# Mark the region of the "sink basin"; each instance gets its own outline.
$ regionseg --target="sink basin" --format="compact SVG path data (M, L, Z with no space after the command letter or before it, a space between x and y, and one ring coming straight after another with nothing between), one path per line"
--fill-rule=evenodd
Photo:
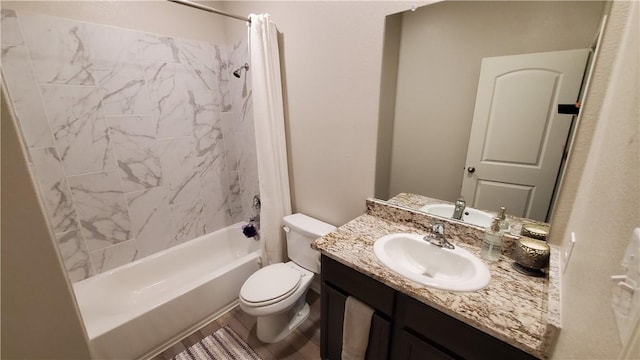
M403 233L397 233L381 237L374 243L374 252L376 256L383 264L396 273L408 279L423 285L445 290L458 291L474 291L482 289L490 283L490 273L486 264L473 254L457 246L452 250L439 247L423 240L423 235Z
M494 217L493 215L487 212L468 207L465 209L461 220L469 224L479 226L485 228L489 227ZM452 219L452 217L455 207L453 204L429 204L420 208L420 211L439 216Z

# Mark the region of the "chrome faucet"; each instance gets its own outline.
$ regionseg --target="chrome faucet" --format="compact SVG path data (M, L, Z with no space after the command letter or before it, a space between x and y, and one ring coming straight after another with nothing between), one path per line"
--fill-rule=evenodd
M461 195L458 200L455 203L455 208L452 217L454 219L461 220L463 214L466 207L466 203L463 197Z
M444 235L444 226L441 222L433 225L430 233L423 238L426 241L434 245L448 249L452 250L456 247L446 239Z

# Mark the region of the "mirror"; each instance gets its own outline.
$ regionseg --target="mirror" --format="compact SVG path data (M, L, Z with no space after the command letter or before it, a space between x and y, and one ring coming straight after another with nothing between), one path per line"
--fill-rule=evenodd
M605 8L605 2L469 1L445 1L387 17L382 75L378 148L376 172L376 197L386 200L402 192L419 194L454 203L461 193L463 179L467 174L467 152L472 127L482 59L487 58L578 49L589 49L594 46ZM573 123L572 115L563 115L566 122ZM468 206L473 206L473 199L467 199ZM535 220L546 221L546 216ZM552 176L561 173L558 168ZM513 117L519 116L514 110Z

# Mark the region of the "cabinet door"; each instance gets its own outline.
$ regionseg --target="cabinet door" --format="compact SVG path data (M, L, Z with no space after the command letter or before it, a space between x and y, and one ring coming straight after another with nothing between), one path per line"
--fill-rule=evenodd
M533 356L477 329L416 300L406 295L399 295L397 310L394 320L397 328L409 329L440 348L446 349L460 358L478 360L485 359L534 360Z
M338 360L341 358L343 329L342 329L345 307L345 303L347 296L330 286L323 283L321 286L321 359L333 359Z
M337 360L341 359L345 303L348 296L340 291L323 282L321 290L321 358ZM389 351L389 342L391 330L391 323L378 313L374 313L372 317L367 350L365 360L387 360Z
M391 323L380 315L379 313L374 313L371 324L369 340L365 360L386 360L388 357L390 343L391 329Z
M402 329L397 336L393 351L392 359L415 360L454 360L455 358L426 341Z

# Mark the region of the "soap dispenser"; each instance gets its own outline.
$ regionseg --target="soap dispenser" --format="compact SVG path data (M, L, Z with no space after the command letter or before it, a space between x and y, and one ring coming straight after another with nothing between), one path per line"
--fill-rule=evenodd
M500 210L498 218L499 218L499 226L500 230L503 234L505 233L509 233L510 224L506 218L506 208L504 207L500 207Z
M493 219L491 226L486 229L484 237L481 248L481 258L490 262L496 261L500 258L503 242L503 233L500 228L500 221L499 216Z

